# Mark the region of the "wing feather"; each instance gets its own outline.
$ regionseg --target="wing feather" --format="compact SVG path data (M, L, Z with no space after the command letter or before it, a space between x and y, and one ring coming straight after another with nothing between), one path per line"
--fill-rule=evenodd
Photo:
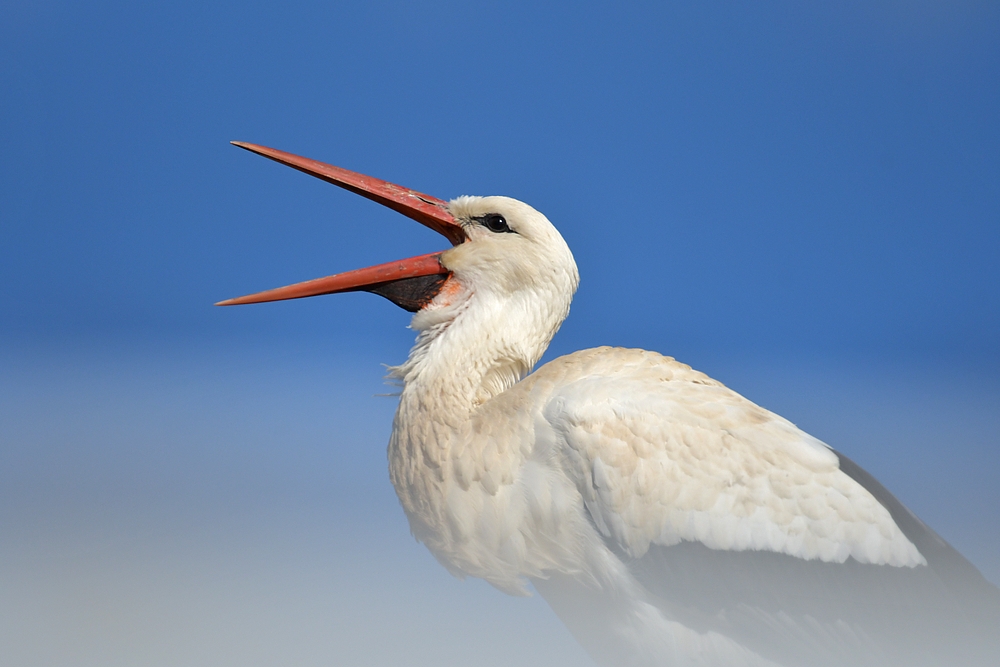
M598 528L631 556L639 557L653 544L669 546L684 541L700 542L711 549L771 551L809 560L843 562L852 556L857 562L912 567L927 562L876 497L840 469L837 454L784 419L757 406L740 395L673 360L646 352L616 349L616 355L639 357L626 372L586 374L558 388L542 411L559 444L558 449Z

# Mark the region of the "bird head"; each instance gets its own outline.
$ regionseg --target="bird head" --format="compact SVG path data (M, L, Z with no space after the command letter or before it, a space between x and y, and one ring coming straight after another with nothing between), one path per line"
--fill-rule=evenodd
M424 331L468 311L469 325L494 342L497 355L512 354L529 367L534 364L565 317L580 278L573 257L561 235L547 218L527 204L508 197L460 197L448 202L382 180L275 149L234 141L235 145L294 168L382 204L426 226L450 240L452 249L359 269L219 302L220 307L274 301L342 292L368 291L385 297L397 305L415 313L413 328Z
M546 217L530 206L517 200L502 196L481 197L463 196L449 202L448 209L461 226L466 238L464 242L442 253L440 262L450 270L463 287L483 298L491 298L503 301L534 298L555 301L572 298L578 282L577 269L570 250L559 233Z

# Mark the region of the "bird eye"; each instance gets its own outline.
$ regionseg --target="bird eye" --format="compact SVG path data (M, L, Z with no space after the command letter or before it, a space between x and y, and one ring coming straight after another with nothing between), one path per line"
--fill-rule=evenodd
M479 219L480 223L494 233L501 233L512 232L503 216L499 214L487 214Z

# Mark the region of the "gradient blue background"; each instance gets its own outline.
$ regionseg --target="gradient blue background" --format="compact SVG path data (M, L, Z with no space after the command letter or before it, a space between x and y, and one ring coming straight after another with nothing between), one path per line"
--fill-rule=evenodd
M388 210L228 145L234 139L270 145L446 197L506 193L545 211L573 247L582 275L581 292L548 357L597 344L640 346L678 357L787 417L864 465L991 578L1000 583L1000 81L1000 5L991 2L687 3L291 3L76 3L12 0L0 7L0 657L10 665L587 664L586 658L541 600L508 598L479 582L453 580L410 536L386 476L384 450L394 406L378 364L402 361L411 342L406 313L371 295L351 295L236 309L212 308L222 298L441 248L443 239Z

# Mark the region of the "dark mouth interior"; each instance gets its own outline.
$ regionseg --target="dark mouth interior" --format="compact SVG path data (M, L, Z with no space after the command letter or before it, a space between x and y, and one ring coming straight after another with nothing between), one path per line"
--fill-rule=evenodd
M436 274L402 279L360 288L365 291L380 295L402 308L410 312L416 312L429 303L440 291L442 287L451 274Z

